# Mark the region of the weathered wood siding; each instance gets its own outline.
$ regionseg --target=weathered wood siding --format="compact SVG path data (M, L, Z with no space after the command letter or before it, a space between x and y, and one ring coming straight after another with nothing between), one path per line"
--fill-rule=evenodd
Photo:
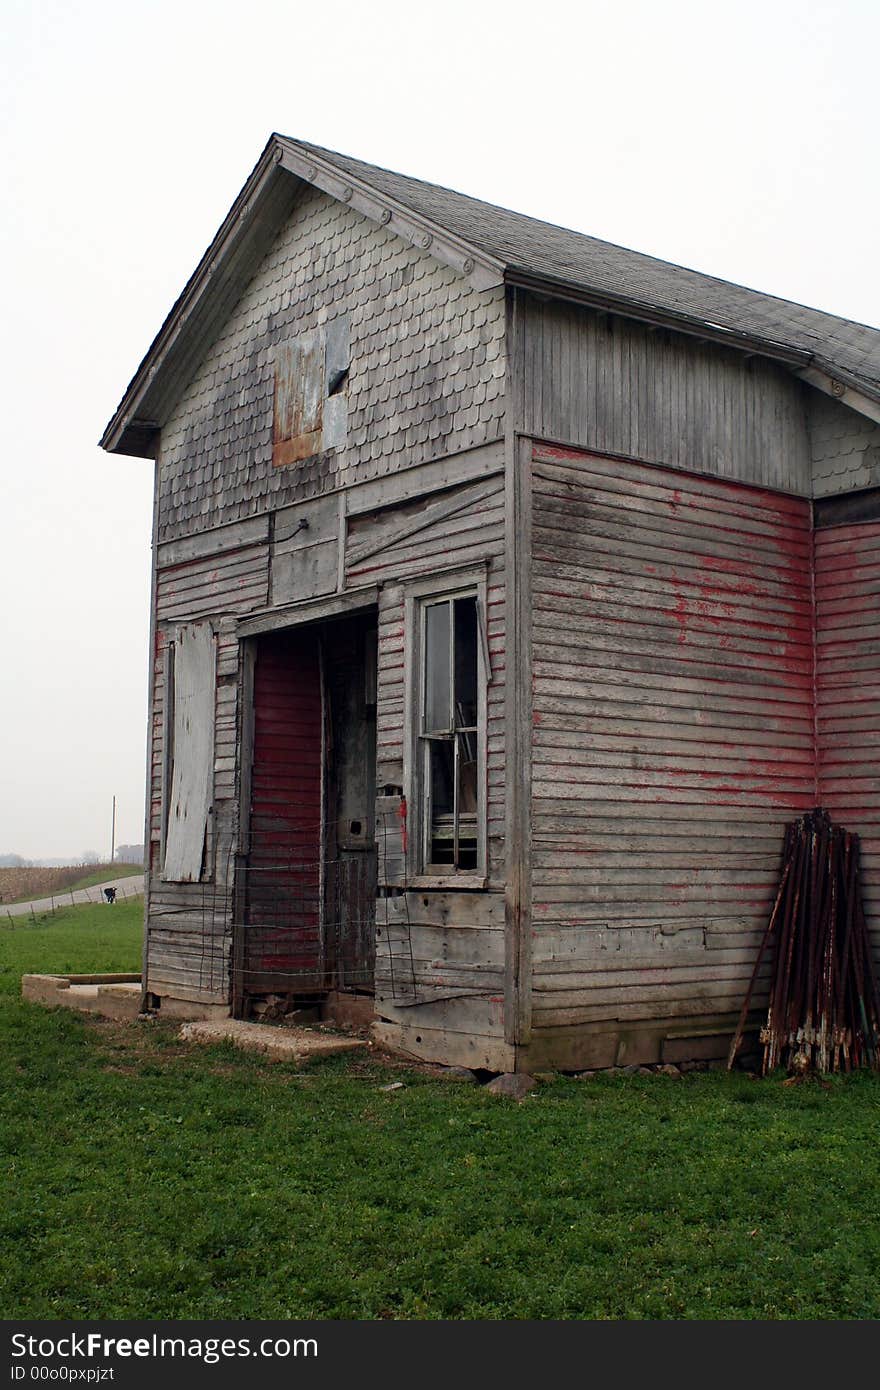
M217 1004L228 1000L233 908L234 853L238 832L238 793L239 645L236 619L267 602L269 573L268 523L257 519L219 528L208 535L166 542L157 548L155 645L150 800L149 890L147 898L147 973L152 993ZM163 808L169 794L166 764L167 713L174 707L169 701L167 648L174 642L180 625L192 620L209 620L215 634L217 659L214 710L212 794L204 869L199 882L185 884L162 881Z
M880 485L880 426L838 401L814 389L808 393L808 424L813 476L813 495L819 498Z
M877 943L880 948L880 521L817 530L815 538L817 627L817 717L820 799L834 819L862 836L862 873L867 912Z
M171 882L198 882L202 876L206 847L208 818L213 797L213 753L216 693L216 656L215 635L208 623L183 624L177 632L174 650L173 774L168 792L168 808L162 878Z
M479 445L501 435L504 404L504 291L474 289L452 270L359 213L314 188L306 190L163 428L159 483L159 533L163 540L285 505L365 478L385 476L400 467ZM350 322L350 373L347 385L347 445L282 469L272 467L275 354L294 336L332 324L346 314Z
M487 704L487 797L489 889L459 893L428 888L380 898L377 905L376 1002L378 1015L398 1025L397 1042L424 1056L453 1057L474 1066L512 1064L512 1055L503 1043L504 929L504 864L505 692L504 615L505 590L503 477L500 473L409 502L352 517L348 525L345 572L349 585L380 584L378 648L377 787L404 787L406 687L405 584L433 575L460 567L487 566L487 633L491 670ZM380 811L377 821L377 838L397 830L395 809L389 819Z
M527 435L580 446L598 452L810 495L811 463L805 416L806 387L784 368L716 345L702 344L688 337L574 306L546 301L518 292L512 314L515 347L511 354L520 429Z
M814 802L810 504L775 493L537 444L533 453L532 518L533 690L532 772L533 1030L602 1024L612 1032L641 1020L690 1020L734 1014L741 1003L777 876L783 825Z
M148 949L151 989L217 1002L228 998L234 852L238 845L238 726L240 714L237 619L361 582L355 556L347 573L339 574L340 521L345 508L334 495L366 482L383 489L376 504L395 501L397 469L407 470L400 496L412 496L412 477L424 462L427 487L437 488L450 455L501 438L505 405L504 290L477 291L431 256L319 191L307 188L164 425L158 467L157 621L150 814L154 894L149 898ZM203 881L190 885L158 884L162 847L165 695L164 650L180 622L208 619L219 636L213 803ZM332 432L341 446L287 467L272 467L275 359L294 338L316 330L329 343L343 320L350 335L350 370L344 390L348 428ZM426 536L433 549L421 558L400 553L387 563L377 551L373 563L385 576L401 579L442 563L442 547ZM460 553L491 553L485 513L475 520L463 513ZM307 532L294 504L308 500ZM379 719L402 718L402 706L383 711Z

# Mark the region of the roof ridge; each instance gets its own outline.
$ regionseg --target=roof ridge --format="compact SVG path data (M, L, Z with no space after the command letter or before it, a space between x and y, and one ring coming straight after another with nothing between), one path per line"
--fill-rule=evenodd
M449 186L407 174L291 136L281 136L286 140L327 160L343 170L350 165L364 171L365 181L369 182L368 173L377 172L426 190L446 194L493 213L501 213L536 228L544 228L570 236L598 247L611 249L658 267L674 270L702 281L736 290L842 324L873 333L880 333L880 327L768 291L644 251L559 223L551 222L500 204L493 203ZM524 265L517 265L517 269L530 269Z

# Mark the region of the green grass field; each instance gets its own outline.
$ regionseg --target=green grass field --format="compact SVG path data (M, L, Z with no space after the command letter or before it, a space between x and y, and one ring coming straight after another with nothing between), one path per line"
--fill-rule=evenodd
M69 910L44 924L0 931L0 1129L5 1179L0 1215L0 1316L8 1318L878 1318L880 1079L871 1076L788 1087L724 1074L555 1080L517 1106L472 1086L371 1057L333 1059L299 1072L221 1047L186 1049L169 1023L120 1025L22 1003L17 996L23 970L129 971L139 964L140 904ZM406 1082L402 1090L379 1091L390 1078Z

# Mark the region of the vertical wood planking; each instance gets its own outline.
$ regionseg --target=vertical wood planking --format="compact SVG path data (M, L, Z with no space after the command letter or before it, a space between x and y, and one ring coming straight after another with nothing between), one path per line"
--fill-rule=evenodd
M527 435L570 443L600 452L718 476L810 496L811 464L804 403L805 387L781 367L729 350L609 315L521 295L520 361L522 368L522 397L518 409L518 427Z
M195 883L201 879L206 858L206 838L213 797L214 734L216 677L216 650L214 634L210 623L185 624L178 632L174 650L174 737L172 782L162 874L166 882Z

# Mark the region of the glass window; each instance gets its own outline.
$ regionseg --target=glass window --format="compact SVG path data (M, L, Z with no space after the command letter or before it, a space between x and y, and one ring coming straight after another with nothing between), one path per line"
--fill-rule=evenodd
M426 601L423 606L422 650L423 654L420 743L423 808L423 863L427 871L473 871L479 867L479 770L484 733L479 729L479 615L476 595L470 594Z

